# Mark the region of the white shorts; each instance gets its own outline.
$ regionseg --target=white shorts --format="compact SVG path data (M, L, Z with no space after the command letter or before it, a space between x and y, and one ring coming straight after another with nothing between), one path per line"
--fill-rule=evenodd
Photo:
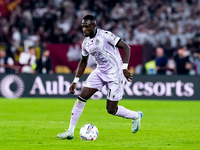
M123 98L122 97L124 92L124 84L125 86L126 79L123 74L123 72L122 72L119 74L104 74L100 72L96 71L98 70L93 70L89 76L88 77L84 85L86 87L97 89L100 91L103 87L105 85L106 85L107 91L107 99L113 101L118 101Z

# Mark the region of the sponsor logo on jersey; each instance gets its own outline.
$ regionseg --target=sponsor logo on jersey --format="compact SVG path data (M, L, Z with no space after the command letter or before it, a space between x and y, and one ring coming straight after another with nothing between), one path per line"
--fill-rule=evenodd
M99 39L96 39L95 44L98 45L99 45L99 41L100 43Z

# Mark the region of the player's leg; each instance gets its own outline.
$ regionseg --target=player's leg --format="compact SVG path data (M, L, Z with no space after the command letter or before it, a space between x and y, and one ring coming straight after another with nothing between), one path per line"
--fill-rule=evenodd
M79 118L83 111L86 101L97 91L99 90L91 88L85 87L83 87L83 88L80 95L76 101L73 107L71 117L69 127L67 131L66 129L66 132L58 134L57 137L61 139L69 139L69 140L73 139L74 135L74 131Z
M120 81L115 81L107 83L108 92L107 97L107 104L106 106L108 113L125 118L130 119L132 119L132 132L135 133L137 132L140 126L140 122L143 115L140 111L138 112L130 110L122 106L120 106L118 105L118 101L122 98L123 94L124 86L124 79L122 78L118 80Z
M59 134L56 136L62 139L72 139L74 135L74 133L75 127L77 123L79 118L82 113L86 102L92 95L103 87L103 83L102 81L97 75L95 71L93 71L89 76L85 83L80 95L74 105L71 116L70 123L68 130L64 133Z
M70 122L69 128L68 130L74 133L74 130L79 118L82 113L86 102L94 93L98 91L98 90L93 88L83 87L83 88L80 95L75 103L73 108L72 111Z
M134 119L138 118L139 114L138 116L138 112L134 111L132 111L122 106L118 105L118 101L114 101L110 100L107 99L107 106L106 104L107 111L108 113L114 115L129 119Z
M140 122L143 115L144 114L140 111L137 112L135 111L130 110L122 106L118 105L118 101L112 101L107 99L107 106L106 104L107 111L108 113L113 115L118 116L129 119L132 119L132 133L136 133L139 130L140 126Z
M106 106L107 112L110 114L114 114L112 115L116 114L116 112L118 109L118 101L112 101L107 99L107 103Z

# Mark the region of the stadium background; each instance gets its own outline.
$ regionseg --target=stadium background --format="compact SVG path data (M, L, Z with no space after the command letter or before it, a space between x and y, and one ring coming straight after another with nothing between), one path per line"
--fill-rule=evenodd
M35 46L37 61L46 49L50 51L50 56L52 63L54 74L41 74L37 73L29 74L22 74L17 66L12 74L0 74L0 149L4 150L31 149L124 149L199 149L200 145L199 140L200 136L199 101L200 94L199 87L200 83L196 53L199 53L200 17L200 0L0 0L0 50L6 50L7 56L12 57L15 62L15 65L20 67L19 60L20 53L27 50L24 43L29 42L30 46ZM102 99L98 101L88 101L83 113L77 125L75 132L75 138L71 141L64 141L56 139L56 135L68 126L71 110L85 80L93 68L93 61L91 60L90 64L77 86L77 95L73 95L69 93L68 88L75 75L76 68L81 56L81 43L84 38L81 29L80 24L82 17L88 14L92 14L96 17L98 27L111 31L127 42L131 47L131 55L129 68L133 74L133 82L125 84L125 92L124 99L120 101L120 104L132 110L142 110L144 114L141 129L136 135L132 135L130 131L130 120L126 120L108 115L105 109L106 100L105 99L106 93L105 89L93 96L92 99ZM177 75L172 68L168 70L168 75L147 75L145 72L145 64L155 56L155 49L160 46L164 48L165 54L168 58L170 66L179 47L187 46L191 63L193 68L189 75ZM99 138L91 143L87 142L81 141L79 137L79 130L85 123L93 123L99 128Z
M198 16L200 11L199 0L189 0L185 1L181 0L151 1L143 0L144 1L130 0L121 1L119 0L112 1L106 0L84 0L68 1L41 0L37 1L31 0L2 0L0 5L1 19L0 50L6 50L7 56L11 57L15 60L15 65L20 67L19 60L20 53L26 50L25 42L28 41L30 46L35 46L37 61L41 57L44 50L49 50L53 68L55 74L48 76L52 76L52 80L56 80L58 74L69 74L66 76L74 76L79 61L81 57L81 44L83 37L80 25L81 19L87 14L93 14L97 19L97 27L109 30L119 36L131 46L131 56L129 66L130 71L136 75L145 75L145 64L155 56L155 49L160 46L164 48L165 55L168 57L168 65L171 66L167 71L174 83L178 82L179 77L175 77L176 73L173 70L173 57L176 53L179 47L183 46L187 46L191 63L194 68L190 71L190 75L199 75L198 70L199 64L197 62L199 58L194 56L199 49L199 42L200 20ZM162 92L162 86L169 82L167 77L154 78L155 82L163 82L158 87L158 92ZM195 93L199 93L193 80L198 80L198 76L191 77L182 77L192 84L192 89ZM171 94L168 99L198 99L198 97L177 96L176 94ZM9 86L10 92L14 94L18 86L13 80ZM86 70L86 74L91 72L94 68L94 61L91 59ZM21 77L19 69L15 69L13 73ZM25 93L21 94L28 96L29 91L25 85ZM156 99L154 94L154 97L148 96L144 98ZM65 78L69 83L72 77ZM184 85L181 85L181 91L184 91ZM33 78L37 78L37 71ZM141 76L141 81L146 77ZM164 90L165 96L168 90ZM52 83L51 88L54 88ZM10 86L12 83L14 86ZM135 98L141 98L139 96Z

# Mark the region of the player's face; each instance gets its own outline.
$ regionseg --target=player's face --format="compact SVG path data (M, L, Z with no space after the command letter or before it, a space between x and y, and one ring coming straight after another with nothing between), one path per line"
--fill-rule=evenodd
M84 36L87 37L88 36L93 37L93 36L95 32L96 27L95 23L90 21L91 20L85 20L83 19L81 24Z
M36 49L32 48L30 50L29 48L29 52L31 55L35 55L35 50Z
M164 52L162 48L158 48L157 47L156 52L157 57L162 57L164 54Z

